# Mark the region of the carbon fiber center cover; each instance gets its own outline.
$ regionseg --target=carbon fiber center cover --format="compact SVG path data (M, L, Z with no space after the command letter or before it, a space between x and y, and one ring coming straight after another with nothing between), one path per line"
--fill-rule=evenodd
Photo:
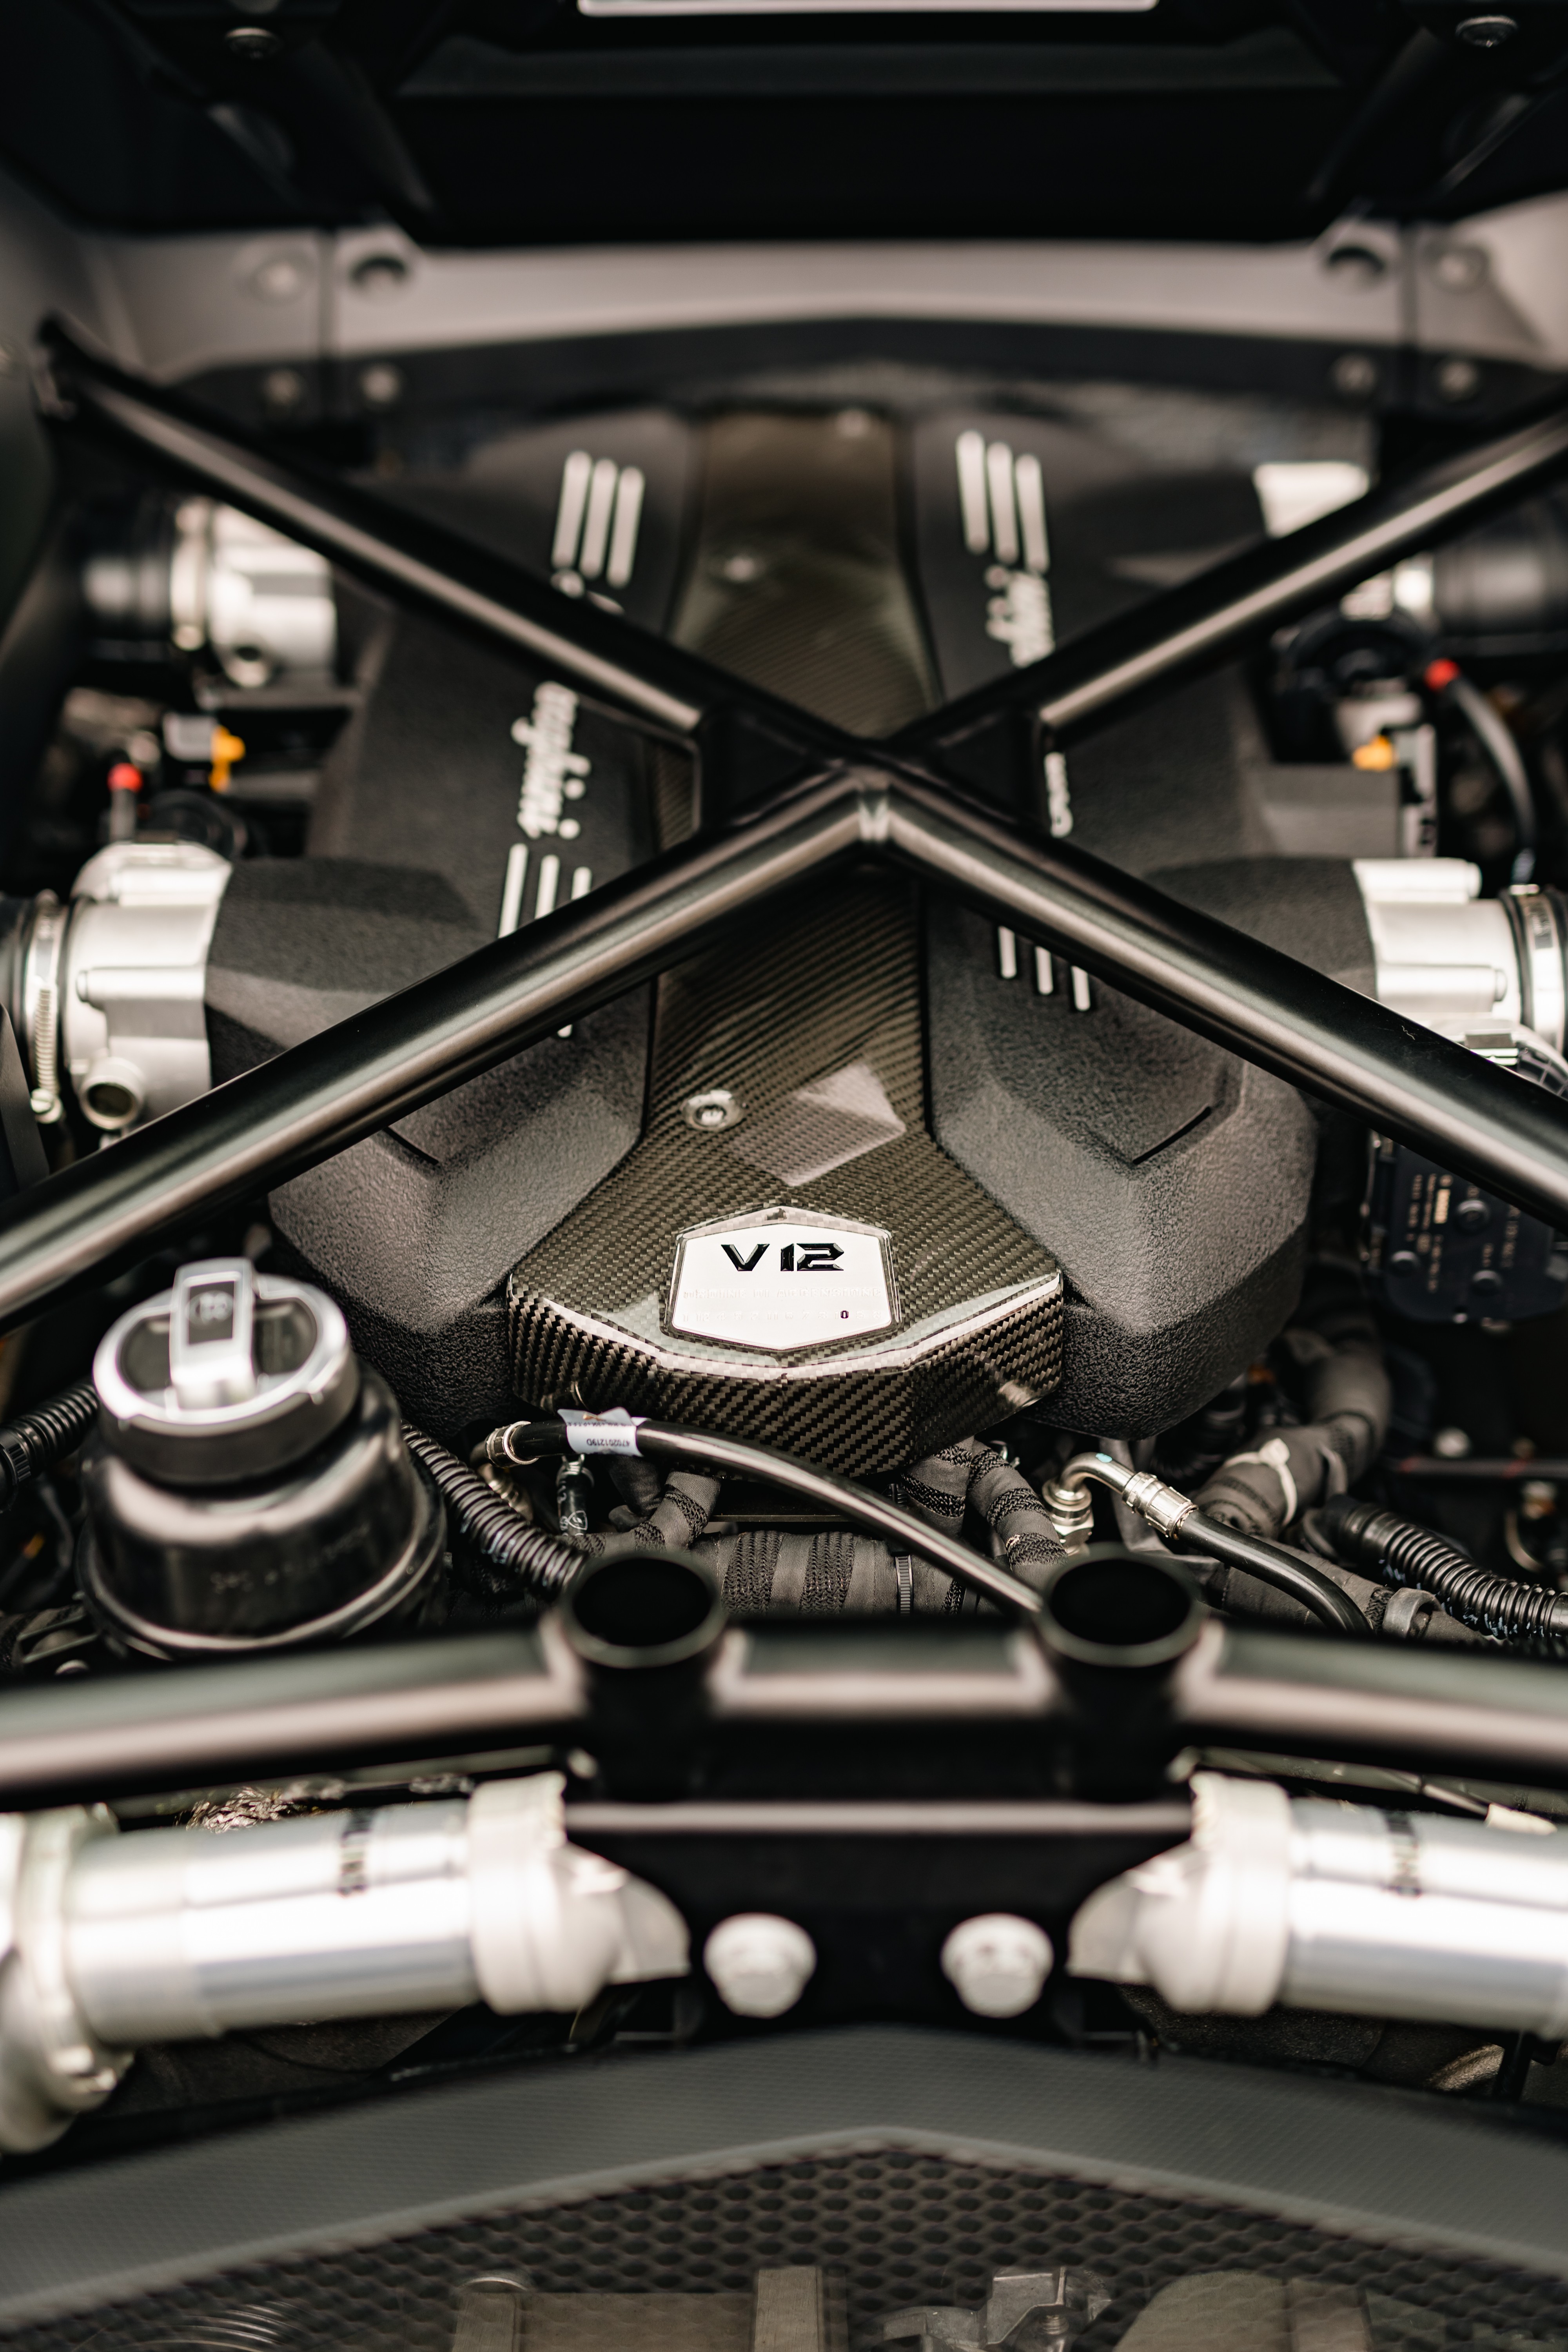
M1058 1266L935 1143L925 1127L917 910L905 885L858 878L778 906L743 945L694 959L661 985L645 1136L609 1177L515 1268L509 1289L517 1388L522 1399L630 1409L795 1448L847 1473L893 1469L1037 1399L1059 1378L1063 1289ZM793 1320L779 1306L792 1277L823 1299L835 1260L875 1286L875 1266L859 1269L857 1251L886 1252L886 1299L841 1318L858 1327L840 1340L826 1335L824 1308ZM728 1339L693 1334L694 1312L670 1291L678 1258L730 1242L725 1282ZM694 1124L686 1106L716 1094L733 1098L722 1126ZM746 1312L744 1285L759 1274L774 1307Z

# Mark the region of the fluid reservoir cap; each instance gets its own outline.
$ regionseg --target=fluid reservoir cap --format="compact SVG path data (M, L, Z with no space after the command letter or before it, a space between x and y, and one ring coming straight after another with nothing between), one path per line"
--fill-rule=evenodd
M153 1480L174 1486L222 1486L271 1474L305 1457L340 1427L355 1402L360 1378L342 1312L321 1291L292 1279L258 1274L247 1258L197 1261L180 1268L173 1288L132 1308L113 1325L98 1348L93 1368L104 1434L112 1450Z

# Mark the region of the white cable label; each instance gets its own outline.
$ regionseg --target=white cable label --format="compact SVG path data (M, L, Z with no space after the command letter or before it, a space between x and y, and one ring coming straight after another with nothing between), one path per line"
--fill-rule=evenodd
M1229 1470L1254 1464L1271 1468L1279 1480L1284 1496L1286 1507L1282 1526L1289 1526L1298 1514L1300 1504L1298 1490L1289 1467L1289 1453L1288 1445L1282 1438L1276 1437L1268 1441L1260 1449L1231 1456L1224 1466Z
M579 1454L606 1454L635 1455L638 1454L637 1431L644 1417L628 1415L624 1408L616 1408L604 1416L564 1408L558 1414L565 1427L569 1450Z

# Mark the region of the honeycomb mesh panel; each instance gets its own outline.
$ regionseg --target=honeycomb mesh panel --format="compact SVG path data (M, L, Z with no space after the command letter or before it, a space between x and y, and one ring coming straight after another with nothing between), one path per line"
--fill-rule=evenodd
M1416 2352L1505 2337L1511 2352L1568 2345L1568 2289L1560 2278L1458 2254L1405 2235L1384 2243L1213 2201L1136 2193L1061 2174L967 2163L899 2147L867 2148L514 2208L345 2249L280 2257L0 2336L9 2352L165 2352L197 2346L253 2352L449 2352L458 2289L478 2276L526 2274L538 2293L648 2296L648 2328L627 2339L628 2352L660 2352L659 2294L728 2296L751 2290L758 2268L812 2263L836 2274L846 2297L852 2352L873 2352L882 2315L912 2303L980 2303L995 2270L1075 2262L1095 2269L1112 2290L1112 2305L1079 2340L1079 2352L1110 2352L1155 2293L1194 2273L1234 2273L1344 2286L1364 2295L1377 2352Z

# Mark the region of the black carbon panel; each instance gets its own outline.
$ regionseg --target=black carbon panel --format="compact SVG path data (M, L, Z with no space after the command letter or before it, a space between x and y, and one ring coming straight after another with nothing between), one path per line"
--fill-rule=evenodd
M525 1401L615 1405L793 1447L847 1472L890 1469L994 1422L1047 1391L1059 1377L1062 1310L1058 1266L931 1139L925 1124L917 919L910 891L898 881L856 879L772 909L748 944L692 961L661 986L645 1138L580 1207L520 1263L509 1286L517 1391ZM771 1206L803 1207L889 1231L901 1320L888 1334L776 1354L670 1335L661 1328L677 1237L684 1227ZM853 1068L884 1102L883 1141L794 1184L752 1162L759 1149L780 1164L779 1134L805 1159L826 1155L799 1091ZM742 1122L721 1132L694 1131L681 1113L688 1098L721 1087L741 1098Z
M900 561L895 436L888 422L857 407L825 415L742 412L715 417L704 437L702 496L697 541L672 635L708 658L856 732L874 738L891 733L933 706L936 698L918 615Z
M977 2305L997 2270L1087 2264L1110 2288L1111 2304L1077 2341L1076 2352L1110 2352L1161 2291L1193 2277L1287 2281L1346 2289L1357 2308L1312 2342L1411 2352L1476 2343L1562 2352L1568 2328L1562 2279L1460 2255L1415 2239L1382 2243L1205 2200L1140 2193L1063 2172L1011 2170L875 2145L698 2179L669 2178L618 2192L498 2211L362 2245L276 2256L215 2276L5 2334L13 2352L454 2352L457 2299L465 2282L489 2276L527 2280L539 2295L637 2295L647 2315L640 2326L621 2305L616 2340L626 2352L650 2352L695 2340L689 2312L660 2296L713 2297L716 2324L731 2317L719 2299L751 2293L760 2267L817 2265L837 2278L853 2352L874 2352L883 2316L910 2304ZM1189 2306L1186 2323L1149 2334L1163 2352L1269 2352L1285 2336L1206 2327ZM717 2324L713 2344L735 2339Z

